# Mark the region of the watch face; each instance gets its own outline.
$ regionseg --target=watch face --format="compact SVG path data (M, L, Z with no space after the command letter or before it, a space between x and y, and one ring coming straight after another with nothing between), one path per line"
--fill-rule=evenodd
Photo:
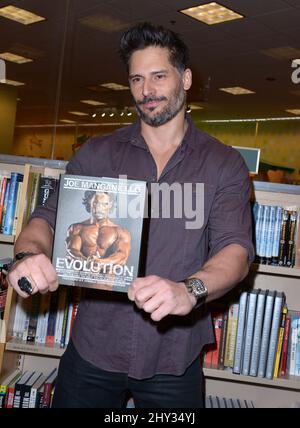
M187 280L187 285L191 292L197 299L204 298L207 296L207 289L203 282L200 280L196 278L191 278Z

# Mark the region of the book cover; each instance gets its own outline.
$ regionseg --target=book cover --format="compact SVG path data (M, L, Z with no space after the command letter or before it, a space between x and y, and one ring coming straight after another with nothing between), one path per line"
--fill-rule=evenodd
M282 314L280 327L279 331L279 335L275 361L273 377L278 379L279 367L282 354L282 349L284 336L284 332L285 328L287 315L288 311L287 305L285 304L282 309Z
M6 209L5 219L3 227L3 234L7 235L11 235L13 230L13 226L16 207L17 196L18 192L18 185L20 181L23 181L23 174L21 174L16 172L12 172L11 174L10 181L10 185Z
M225 357L224 366L227 367L233 367L234 362L234 358L236 339L238 319L239 304L238 303L234 303L230 305L228 313L228 323L226 340Z
M281 357L280 366L280 374L281 378L286 376L287 368L287 358L289 341L290 333L291 317L289 313L288 312L286 319L286 323L285 323L283 340Z
M58 204L53 253L52 261L61 284L116 291L127 292L129 286L138 275L139 257L145 204L146 182L132 180L78 176L62 174L60 180Z

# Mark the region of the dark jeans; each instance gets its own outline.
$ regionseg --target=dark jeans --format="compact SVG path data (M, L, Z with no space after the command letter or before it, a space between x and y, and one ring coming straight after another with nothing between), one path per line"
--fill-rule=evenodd
M203 396L203 375L199 359L192 364L182 376L164 375L157 375L151 378L143 380L138 380L128 377L127 374L103 371L81 358L71 341L61 360L53 400L52 408L120 408L125 407L127 398L133 396L136 408L200 408L204 407Z

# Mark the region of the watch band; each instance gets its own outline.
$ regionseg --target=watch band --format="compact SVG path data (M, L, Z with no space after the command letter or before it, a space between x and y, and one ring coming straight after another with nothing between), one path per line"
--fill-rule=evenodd
M20 252L16 254L14 258L13 263L17 262L18 261L23 259L23 258L36 255L36 253L28 252Z

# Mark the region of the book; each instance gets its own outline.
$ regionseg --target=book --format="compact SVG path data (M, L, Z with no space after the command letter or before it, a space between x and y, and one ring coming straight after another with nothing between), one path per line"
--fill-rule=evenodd
M282 351L280 365L280 374L281 378L286 376L287 368L287 358L289 341L290 333L291 318L289 313L288 312L286 319L286 321L284 329L284 334L282 347Z
M246 318L245 330L244 351L243 353L242 372L243 375L249 375L251 356L253 338L254 326L256 314L257 297L260 290L253 290L248 293L248 304Z
M44 408L49 408L50 406L51 397L51 393L55 383L57 375L57 368L55 368L50 374L47 378L44 384L43 395L41 403L41 407Z
M266 303L264 317L262 333L261 345L259 361L258 368L258 377L265 377L266 367L268 354L270 335L271 327L275 297L276 291L269 291L266 297Z
M40 399L40 397L39 392L44 389L44 384L48 376L49 375L43 374L35 381L31 388L29 403L29 408L35 408L39 407Z
M248 292L242 292L239 302L239 306L238 321L237 330L236 343L234 360L233 373L237 374L241 373L243 357L244 336L245 324L247 310L247 306Z
M229 308L228 315L228 322L226 340L225 354L224 367L233 367L234 363L234 355L235 351L236 339L238 319L239 303L232 303Z
M60 284L123 292L127 292L129 286L138 275L139 260L146 192L146 183L142 181L69 175L62 174L60 181L54 243L52 261L57 273Z
M278 342L275 361L273 377L278 378L280 362L282 351L284 335L285 325L286 325L286 321L288 310L287 305L285 304L282 309L281 323L280 324Z
M4 223L3 228L3 234L8 235L12 235L15 214L16 206L18 191L18 185L20 181L23 181L23 174L18 173L16 172L12 172L11 175L10 180L10 184L7 202L6 207L6 211Z
M264 315L265 305L267 290L260 290L257 299L257 304L255 321L254 328L253 337L252 350L250 364L250 370L249 374L252 376L257 376L260 351L261 345L262 331Z
M280 292L276 292L272 320L269 343L267 360L265 377L269 379L273 378L275 360L279 334L280 325L282 314L282 308L285 301L285 297L284 293Z
M7 389L7 393L5 401L5 408L13 408L13 404L15 392L16 385L20 378L22 377L23 373L21 372L19 372L15 378L10 382Z

